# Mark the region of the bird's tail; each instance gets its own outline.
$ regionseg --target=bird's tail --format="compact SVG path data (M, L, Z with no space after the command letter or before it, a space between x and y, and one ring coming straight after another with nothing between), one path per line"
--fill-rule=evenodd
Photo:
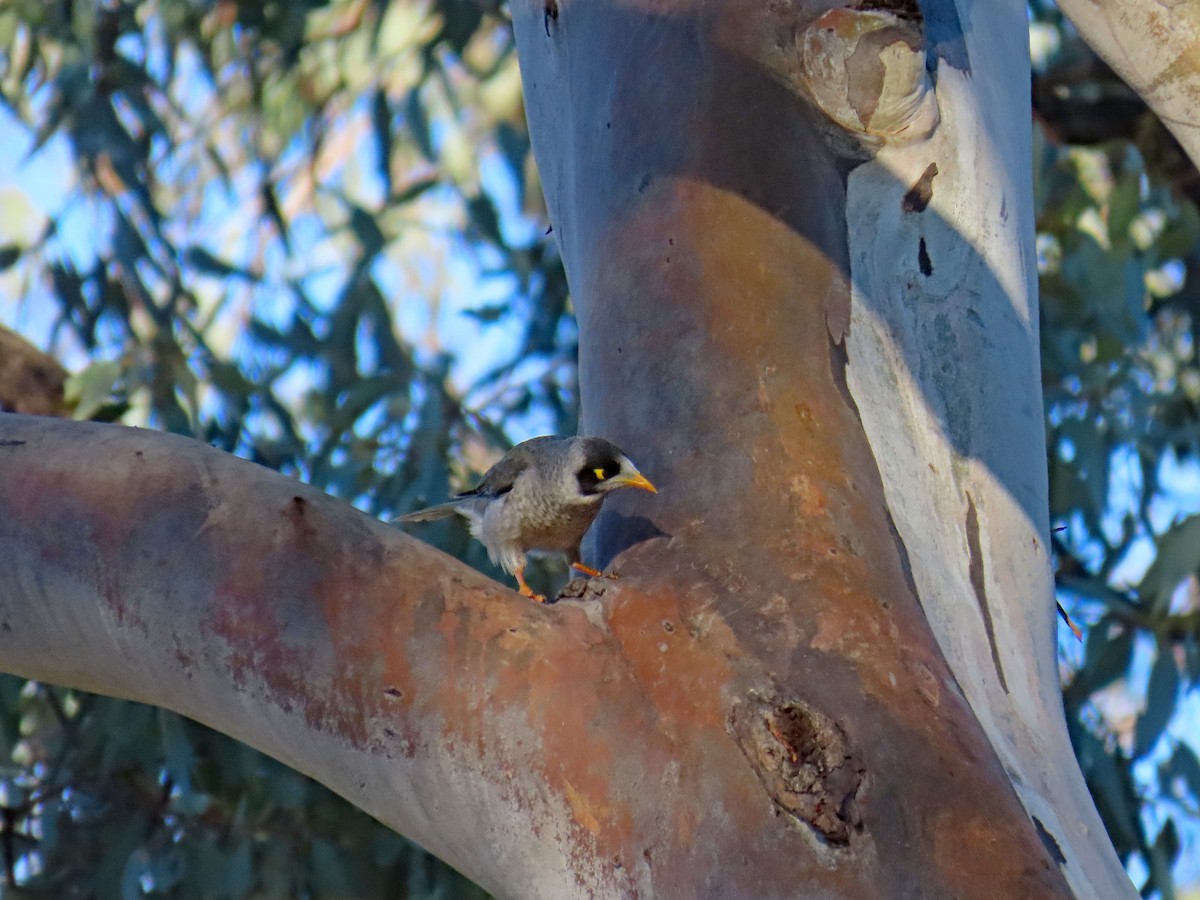
M393 521L406 524L433 521L450 517L460 512L461 500L453 501L421 509L396 517Z

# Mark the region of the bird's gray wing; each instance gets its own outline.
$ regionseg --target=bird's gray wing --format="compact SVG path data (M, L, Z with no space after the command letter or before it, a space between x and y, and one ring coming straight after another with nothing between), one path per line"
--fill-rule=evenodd
M399 517L395 521L405 523L435 521L458 513L470 519L481 513L486 502L509 492L518 476L529 468L532 460L525 446L518 446L503 457L487 471L478 485L471 490L458 494L449 502L414 511Z
M532 462L528 450L521 445L503 457L485 473L479 484L475 488L457 495L458 500L475 497L492 498L501 496L511 490L517 478L530 467Z
M449 502L421 509L396 517L393 521L404 523L414 523L438 520L452 516L460 512L462 500L454 500Z

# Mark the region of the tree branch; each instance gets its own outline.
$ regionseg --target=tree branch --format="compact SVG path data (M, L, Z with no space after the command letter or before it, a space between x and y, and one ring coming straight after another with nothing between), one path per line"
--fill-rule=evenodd
M68 374L58 361L35 347L18 334L0 325L0 411L59 416L69 415L70 409L64 398L64 387Z
M1058 7L1066 14L1090 47L1147 102L1178 141L1195 165L1200 166L1200 11L1193 3L1157 0L1059 0Z
M727 606L729 586L675 566L659 540L626 554L621 581L600 583L601 598L537 606L398 532L287 478L185 439L134 429L0 415L0 661L6 671L166 706L234 735L318 779L503 896L764 896L786 894L800 884L839 896L868 896L884 876L955 896L1063 896L1062 886L934 649L900 633L867 637L863 657L925 678L923 695L908 681L872 681L846 709L831 709L785 689L711 606ZM838 681L861 679L826 648L831 635L792 645ZM793 629L784 604L774 627ZM984 893L970 874L988 872Z
M168 707L231 734L317 779L503 895L505 884L530 885L529 896L561 896L562 882L574 883L560 801L545 790L540 774L551 754L541 716L559 718L597 674L583 649L597 637L579 605L542 609L432 549L312 489L194 442L150 431L4 415L0 419L0 661L7 672Z

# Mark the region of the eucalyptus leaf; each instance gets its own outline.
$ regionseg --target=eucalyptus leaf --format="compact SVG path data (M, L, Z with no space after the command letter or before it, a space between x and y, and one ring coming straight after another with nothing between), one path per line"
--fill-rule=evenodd
M1141 824L1137 814L1138 802L1127 763L1106 753L1094 738L1089 738L1094 744L1094 752L1089 755L1089 764L1085 766L1085 776L1099 812L1119 857L1125 859L1129 854L1143 846L1144 842Z
M371 107L372 115L372 132L375 148L377 172L384 184L385 193L391 195L393 190L391 163L393 153L392 116L389 100L385 92L377 89L373 94Z
M408 94L405 105L405 120L409 131L417 147L426 160L432 162L436 160L436 156L431 135L430 126L418 89L414 88Z
M202 246L191 246L184 251L184 259L187 264L207 274L222 277L229 277L234 276L251 280L257 280L250 272L238 266L233 265L219 258Z
M1164 534L1158 538L1155 558L1138 587L1138 593L1153 610L1161 614L1168 610L1172 596L1183 580L1200 569L1200 516L1192 516L1174 525Z
M73 417L79 420L88 420L112 397L116 386L124 373L123 367L119 362L111 360L98 360L79 372L68 377L64 387L66 399L73 405Z
M1164 769L1171 777L1180 779L1187 788L1191 795L1193 803L1200 803L1200 760L1191 746L1182 742L1177 744L1170 759Z
M181 718L176 714L159 708L157 715L159 730L165 755L165 768L168 776L175 787L185 794L190 792L194 755Z
M21 257L24 251L21 247L11 244L0 246L0 272L5 271L12 267Z
M1070 703L1080 704L1097 691L1122 676L1128 671L1133 655L1133 632L1112 615L1106 615L1090 628L1087 635L1085 662L1068 687L1067 694Z
M1134 759L1143 756L1153 748L1174 715L1180 682L1178 667L1169 647L1160 643L1157 657L1151 669L1145 710L1139 717L1135 726Z

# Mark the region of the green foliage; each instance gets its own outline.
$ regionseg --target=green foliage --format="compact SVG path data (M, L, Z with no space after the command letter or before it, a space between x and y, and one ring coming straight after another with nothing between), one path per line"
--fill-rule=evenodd
M4 807L14 812L14 825L4 838L17 852L13 877L24 882L23 896L137 897L145 893L182 897L413 896L485 896L453 873L432 868L423 854L387 829L328 796L326 791L288 768L222 736L163 710L31 684L13 691L14 680L6 680L1 712L6 722L20 722L21 736L10 753L20 772L6 774ZM43 874L26 880L26 867L35 862Z
M63 198L46 206L38 185L25 197L0 197L0 278L31 314L51 310L57 352L77 370L67 389L77 416L149 425L193 436L314 484L378 515L395 515L463 486L511 444L506 429L574 430L574 333L561 266L543 232L522 112L513 38L505 16L492 0L309 0L291 3L175 0L46 3L17 1L0 6L0 104L27 129L32 159L64 155L71 164L41 181L61 180ZM478 889L329 792L259 754L180 717L123 702L9 680L0 682L0 806L8 885L32 896L322 897L472 897ZM448 523L422 534L481 567L488 565L460 526ZM456 357L450 348L467 339L483 351ZM447 477L446 459L463 459Z
M1197 464L1200 447L1200 372L1196 352L1200 306L1200 225L1194 171L1146 108L1065 29L1051 4L1033 4L1035 46L1049 36L1061 43L1035 74L1034 101L1042 115L1035 156L1044 379L1048 426L1051 503L1062 601L1089 632L1082 652L1064 637L1064 703L1078 759L1114 845L1146 896L1173 897L1182 833L1196 834L1200 797L1194 714L1182 705L1200 673L1200 517L1163 482L1164 473Z

